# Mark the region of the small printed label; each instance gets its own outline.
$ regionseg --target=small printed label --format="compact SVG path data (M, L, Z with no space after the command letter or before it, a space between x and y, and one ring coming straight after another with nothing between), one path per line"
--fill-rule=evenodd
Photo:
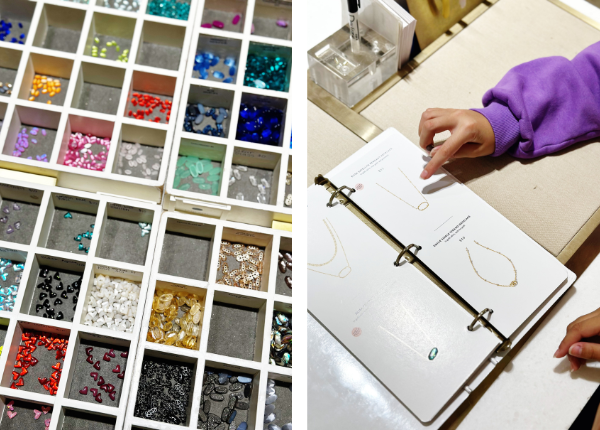
M198 223L189 221L177 220L177 223L180 224L194 226L201 226L208 225L203 223Z
M127 206L121 204L115 203L111 203L110 205L109 203L109 208L122 211L129 212L135 212L144 213L148 212L148 210L143 208L139 208Z
M74 201L80 203L84 203L89 205L98 206L98 201L91 200L83 198L73 196L61 195L56 195L57 199L61 201L73 202Z
M254 238L258 237L255 234L242 231L239 231L235 233L235 235L249 237Z
M138 274L138 272L131 271L129 270L111 267L107 266L102 266L100 265L96 267L98 271L109 271L117 273L125 274L134 275Z

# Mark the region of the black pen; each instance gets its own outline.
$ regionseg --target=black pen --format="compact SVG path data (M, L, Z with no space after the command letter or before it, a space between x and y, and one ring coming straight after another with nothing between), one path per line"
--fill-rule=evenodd
M360 53L360 32L358 18L358 10L360 6L360 0L348 0L349 25L351 44L351 49L353 53Z

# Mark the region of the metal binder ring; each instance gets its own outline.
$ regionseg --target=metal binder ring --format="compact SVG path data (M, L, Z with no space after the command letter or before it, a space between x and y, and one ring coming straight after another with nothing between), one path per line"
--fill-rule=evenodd
M484 308L486 309L482 310L467 328L469 331L473 331L474 329L475 324L481 319L482 319L484 314L488 312L490 316L493 312L493 310L488 308Z
M327 205L327 207L332 207L333 205L333 201L342 190L347 189L351 191L352 192L356 192L356 190L347 186L344 185L337 189L331 196L329 201Z
M405 253L407 253L410 249L414 247L415 248L418 250L421 250L422 248L423 247L414 244L410 244L401 251L396 260L394 264L397 268L400 264L400 262Z

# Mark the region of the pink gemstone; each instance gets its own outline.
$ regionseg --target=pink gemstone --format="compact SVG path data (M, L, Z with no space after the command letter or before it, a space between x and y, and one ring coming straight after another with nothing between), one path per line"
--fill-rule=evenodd
M280 27L287 28L288 26L288 22L284 20L277 20L276 24Z
M224 28L224 23L220 21L216 20L212 22L212 25L217 28L222 29Z
M255 30L254 24L252 24L251 29L251 34L254 34Z
M242 17L238 14L233 18L232 23L233 25L237 25L239 22L241 18Z
M212 28L212 24L209 23L205 23L200 26L203 28Z

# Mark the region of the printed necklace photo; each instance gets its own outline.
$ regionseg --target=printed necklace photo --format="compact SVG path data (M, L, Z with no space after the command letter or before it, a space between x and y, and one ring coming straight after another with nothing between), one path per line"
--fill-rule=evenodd
M475 267L474 263L468 248L466 248L467 253L471 264L473 269L479 278L488 283L494 285L502 287L514 287L518 285L517 276L517 271L511 259L505 255L499 252L487 247L482 245L475 240L474 243L483 248L490 251L502 256L510 263L513 269L514 273L514 280L509 283L508 285L504 285L493 282L486 279L481 276Z
M326 218L322 220L326 227L330 235L334 245L334 252L331 258L323 263L312 264L308 262L309 270L330 276L344 278L352 271L342 243L332 223ZM342 252L345 262L344 268L338 271L335 267L328 271L332 272L334 273L328 273L325 271L312 269L309 267L325 267L325 270L329 269L324 266L328 266L335 260L338 255L338 241ZM342 260L338 258L340 264L344 264Z
M395 197L399 200L416 210L422 211L426 210L429 206L429 202L426 198L410 180L399 167L398 169L404 177L412 186L419 194L424 201L415 206L409 203L380 184L377 183L375 184Z

